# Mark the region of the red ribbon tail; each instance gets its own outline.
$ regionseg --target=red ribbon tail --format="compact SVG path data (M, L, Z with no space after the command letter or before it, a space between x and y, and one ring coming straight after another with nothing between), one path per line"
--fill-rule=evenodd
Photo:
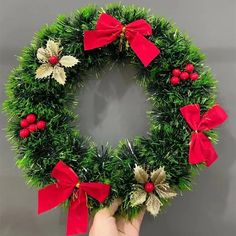
M160 51L155 44L150 41L149 40L139 33L137 33L135 37L130 41L130 45L133 50L138 57L141 61L146 68L160 53Z
M189 163L192 164L198 164L204 162L208 168L210 166L218 159L217 154L211 142L207 136L201 132L199 133L193 133L192 136L190 145L189 156Z
M84 234L87 232L88 228L89 214L88 212L87 199L86 193L82 190L78 190L78 199L76 200L71 200L70 206L68 212L67 224L66 235L83 234Z
M87 232L88 228L89 215L87 201L87 195L88 195L99 201L100 203L104 202L107 197L108 197L110 190L110 185L101 183L96 183L90 182L92 183L81 183L79 188L77 192L78 196L78 199L74 201L73 200L71 201L68 213L67 228L67 235L79 234L83 234Z

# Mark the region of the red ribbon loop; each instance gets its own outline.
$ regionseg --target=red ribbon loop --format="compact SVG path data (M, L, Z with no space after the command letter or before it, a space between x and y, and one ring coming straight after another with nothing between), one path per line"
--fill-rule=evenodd
M91 50L97 48L102 47L118 39L121 35L123 33L130 45L133 50L144 65L146 67L160 54L160 50L156 46L156 45L143 36L148 36L152 35L152 30L151 25L147 23L144 19L137 20L125 26L122 25L120 21L113 17L105 13L102 13L99 18L96 26L95 30L89 30L84 32L84 50Z
M54 168L51 174L51 176L57 180L57 183L52 184L47 186L43 188L38 191L38 214L43 213L59 205L75 194L76 197L71 198L68 214L67 225L67 229L66 234L69 235L78 234L82 234L87 232L88 224L88 219L89 215L87 203L87 195L88 195L102 203L105 201L109 194L110 190L110 185L97 182L87 182L89 183L80 182L78 177L74 171L62 161L59 161Z
M201 117L200 110L200 106L197 104L192 104L183 107L180 109L181 113L188 124L194 132L192 133L189 152L189 164L197 164L203 162L209 167L217 158L217 154L211 142L208 137L204 133L204 132L212 129L220 125L227 119L227 115L225 111L217 104L210 109Z

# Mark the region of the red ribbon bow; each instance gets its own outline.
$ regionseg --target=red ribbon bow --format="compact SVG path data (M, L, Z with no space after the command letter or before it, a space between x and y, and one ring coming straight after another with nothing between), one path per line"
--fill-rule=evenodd
M88 215L89 217L87 202L87 195L88 195L99 201L101 203L105 201L109 194L110 189L110 185L96 182L87 182L89 183L80 182L78 177L74 171L62 161L59 161L56 165L52 171L51 176L57 180L57 183L52 184L47 186L43 188L38 191L38 215L53 208L64 202L72 196L70 203L68 214L67 225L67 235L80 234L86 233L88 225Z
M197 164L203 162L209 167L217 158L217 154L211 142L208 137L204 133L204 132L212 129L220 125L227 119L227 115L225 111L217 104L210 109L201 117L200 110L200 106L197 104L193 104L182 107L180 110L183 116L188 124L194 131L192 134L191 138L189 154L189 164Z
M152 35L152 30L151 25L147 23L144 19L137 20L125 26L122 25L120 21L113 17L105 13L102 13L99 18L97 22L96 29L94 30L89 30L84 32L84 49L89 50L101 47L111 43L116 40L120 37L126 37L131 47L136 54L144 65L146 68L150 64L152 60L160 54L160 50L154 44L143 36L148 36Z

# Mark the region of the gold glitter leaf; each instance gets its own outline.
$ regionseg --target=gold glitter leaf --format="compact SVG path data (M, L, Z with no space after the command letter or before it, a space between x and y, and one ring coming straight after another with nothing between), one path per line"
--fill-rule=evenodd
M134 206L132 207L143 204L146 200L147 196L147 194L143 189L139 188L138 188L131 193L131 198L130 203L131 201L131 206Z
M134 169L134 173L136 181L139 183L143 184L147 182L148 181L148 177L149 177L147 172L140 166L136 166Z
M53 72L53 68L50 64L46 63L47 64L42 64L36 71L36 78L40 79L43 78L50 76Z

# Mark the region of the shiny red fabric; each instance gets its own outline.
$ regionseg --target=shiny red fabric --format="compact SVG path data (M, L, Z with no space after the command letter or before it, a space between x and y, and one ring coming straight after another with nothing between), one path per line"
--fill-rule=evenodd
M155 44L148 40L143 36L148 36L152 35L152 30L151 25L147 23L144 19L137 20L125 26L122 25L120 21L113 17L105 13L102 13L99 18L96 26L95 30L89 30L84 32L84 50L91 50L97 48L102 47L116 40L120 37L123 28L125 27L125 36L128 41L130 46L141 61L146 68L160 53L160 51Z
M70 235L77 234L82 234L87 232L88 224L88 218L89 216L87 202L87 194L101 203L105 201L109 194L110 190L110 185L105 184L97 182L80 183L79 188L76 188L76 186L79 182L79 178L73 170L63 162L59 161L54 168L51 174L51 176L57 180L57 183L49 185L43 188L38 191L38 214L43 213L59 205L64 202L71 197L71 199L68 214L66 235Z
M192 104L183 107L180 109L181 113L188 124L194 132L192 133L189 152L189 164L196 164L204 162L208 167L214 162L215 162L217 158L217 154L210 140L203 132L213 129L221 124L227 119L227 115L225 111L217 104L210 109L201 117L200 110L200 106L197 104Z

